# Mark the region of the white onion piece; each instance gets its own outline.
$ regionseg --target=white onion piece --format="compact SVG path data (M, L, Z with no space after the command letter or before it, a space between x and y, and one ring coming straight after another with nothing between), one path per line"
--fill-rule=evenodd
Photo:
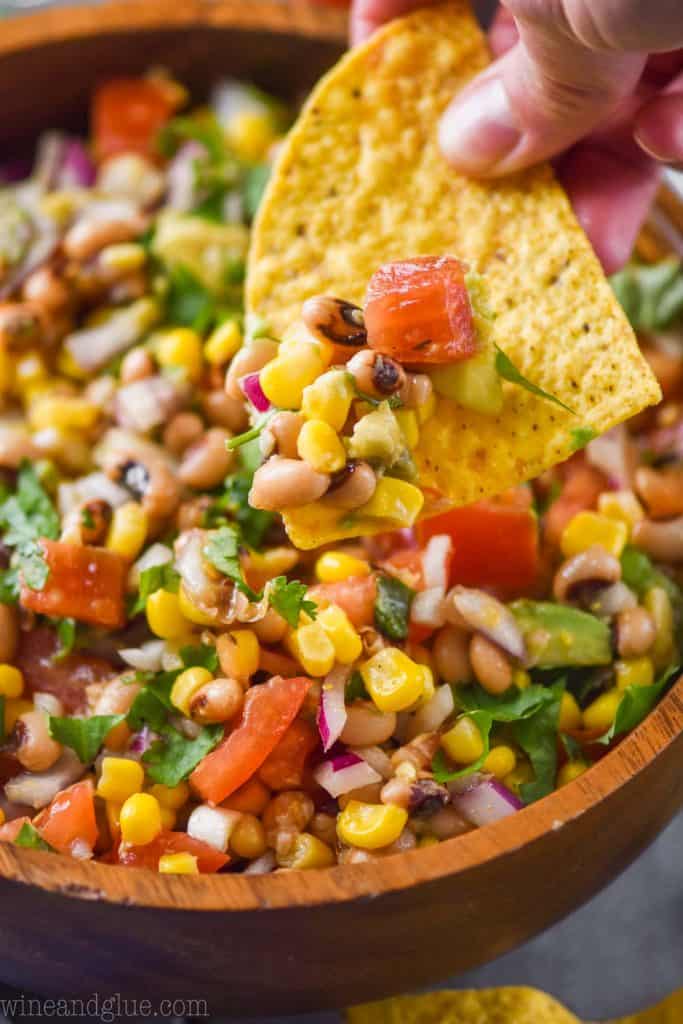
M65 483L58 486L58 508L63 517L77 506L95 500L104 500L113 508L117 508L131 500L128 491L111 480L103 473L97 472L83 477L73 484Z
M493 823L515 813L524 806L517 796L495 779L488 778L465 792L453 796L452 801L455 807L468 821L477 826L482 827Z
M347 713L345 703L345 689L351 670L349 666L337 665L327 676L322 684L320 705L318 709L317 722L324 752L328 751L340 736L347 719Z
M32 697L35 708L49 715L60 717L64 714L64 708L61 700L52 693L44 692L34 692Z
M129 200L144 207L148 207L162 197L165 186L165 174L140 155L133 153L123 153L108 158L98 169L96 186L98 191L106 196Z
M411 605L410 616L411 622L433 629L437 629L445 623L444 605L445 587L437 586L416 593Z
M181 407L185 400L184 389L171 379L158 375L133 382L118 389L115 402L117 420L122 427L142 433L147 433L165 422Z
M188 212L199 204L201 198L197 190L197 183L196 162L206 162L208 155L206 147L193 140L182 145L169 164L167 170L167 207L182 213Z
M422 565L425 588L441 587L445 591L448 585L449 569L449 562L452 550L452 538L446 534L440 534L430 538L422 554Z
M220 122L225 126L237 115L246 113L255 114L267 114L269 110L268 105L256 90L235 79L226 77L218 81L212 89L210 96L210 104Z
M349 751L366 762L385 779L391 778L394 773L393 767L390 759L381 747L377 746L370 746L368 747L350 747Z
M334 798L343 794L370 784L382 781L382 776L369 765L366 761L354 754L347 754L331 760L321 762L313 772L314 780ZM335 764L340 766L335 770Z
M5 792L8 799L15 803L25 804L37 809L47 806L59 792L82 777L86 769L72 749L64 748L63 752L55 764L48 771L37 773L21 773L6 783Z
M136 343L152 325L157 315L157 305L152 299L141 299L114 313L103 323L72 332L64 341L64 345L79 367L88 372L95 372Z
M71 843L70 850L70 855L77 860L87 860L92 858L93 854L93 849L84 839L76 839Z
M513 615L507 607L487 593L481 590L456 586L450 592L449 597L457 611L470 629L480 632L512 657L524 662L528 656L522 634Z
M166 648L166 642L162 640L155 640L147 643L138 648L121 649L118 653L124 662L137 670L142 671L156 672L161 670L163 654Z
M608 478L611 485L621 489L631 489L637 461L636 451L624 424L620 424L599 437L592 440L586 447L586 458L589 463L602 471Z
M248 875L259 875L269 873L275 869L276 865L276 859L273 850L268 850L265 854L250 863L245 869L243 874Z
M600 591L590 604L590 611L597 616L606 617L612 617L622 611L635 608L638 604L637 595L622 581L617 581Z
M240 812L230 810L220 807L212 807L206 803L194 808L187 821L187 832L189 836L203 842L224 854L227 850L231 834L242 816Z
M129 571L127 579L128 587L133 590L137 588L139 584L141 574L145 571L151 568L167 564L173 560L173 552L168 546L158 542L156 542L149 547L131 567Z
M431 699L422 706L412 715L407 732L408 739L412 739L422 733L436 731L454 711L454 699L451 685L445 684L437 687Z

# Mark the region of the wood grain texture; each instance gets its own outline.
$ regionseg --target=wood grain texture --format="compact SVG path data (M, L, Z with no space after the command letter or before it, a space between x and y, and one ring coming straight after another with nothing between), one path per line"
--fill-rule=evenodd
M204 998L212 1013L292 1012L345 1005L413 988L487 961L526 940L583 902L632 861L683 804L683 680L641 726L587 774L545 800L493 826L441 845L361 866L262 877L226 876L187 878L82 863L0 844L0 980L35 991L69 996L118 993L150 998ZM4 24L0 44L0 94L3 100L0 152L50 126L79 123L93 83L111 73L138 71L155 62L171 67L201 95L219 74L249 77L290 97L309 85L340 51L343 22L338 12L316 9L309 3L201 2L118 3L90 9L52 11Z

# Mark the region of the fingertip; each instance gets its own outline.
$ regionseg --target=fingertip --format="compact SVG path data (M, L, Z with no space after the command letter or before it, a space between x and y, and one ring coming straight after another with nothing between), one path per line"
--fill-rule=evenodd
M499 7L489 30L488 38L493 55L497 58L509 50L518 42L519 34L516 23L510 11L503 7Z
M663 163L678 164L683 163L683 91L662 94L649 101L638 114L635 125L634 136L639 146L652 158Z

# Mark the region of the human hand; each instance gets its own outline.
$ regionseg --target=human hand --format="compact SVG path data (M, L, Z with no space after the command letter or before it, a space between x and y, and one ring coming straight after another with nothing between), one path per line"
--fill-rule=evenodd
M465 88L444 114L440 133L442 149L451 163L465 174L483 177L505 174L559 154L556 166L577 213L608 273L626 262L656 191L661 163L683 164L683 49L683 11L679 0L652 0L644 18L641 3L626 0L506 0L491 28L490 42L497 61ZM425 0L355 0L352 12L352 39L359 42L386 20L425 5Z

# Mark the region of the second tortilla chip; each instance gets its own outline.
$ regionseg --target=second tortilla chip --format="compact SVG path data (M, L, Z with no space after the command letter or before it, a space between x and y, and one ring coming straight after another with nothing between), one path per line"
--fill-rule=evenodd
M252 239L247 286L247 309L265 318L277 335L298 318L304 299L325 292L361 304L368 280L382 262L420 255L457 255L486 277L495 318L492 337L524 375L572 408L574 415L506 383L504 408L498 416L481 415L441 398L435 415L424 425L416 455L422 489L458 506L498 493L568 457L577 445L575 430L601 433L661 398L658 385L638 349L636 339L562 190L547 165L498 181L477 182L456 174L439 152L437 134L439 117L451 99L489 60L486 43L466 4L462 0L418 11L381 29L369 42L345 56L314 90L280 157L259 214ZM344 537L390 528L391 523L346 514L317 504L285 512L288 535L298 547L309 548ZM427 502L423 515L439 505Z

